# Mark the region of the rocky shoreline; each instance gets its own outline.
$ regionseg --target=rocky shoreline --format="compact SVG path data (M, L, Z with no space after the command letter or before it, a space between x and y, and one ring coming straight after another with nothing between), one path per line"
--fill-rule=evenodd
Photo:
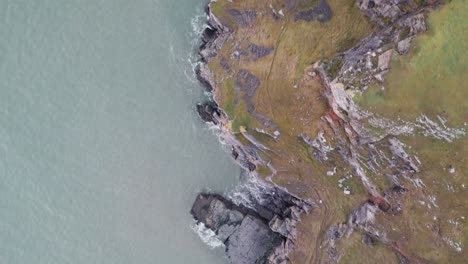
M202 223L208 228L214 231L218 238L225 244L227 256L230 262L234 264L259 263L272 263L279 264L288 262L288 255L293 248L297 238L296 226L300 220L300 215L312 209L312 203L301 199L291 194L286 190L258 178L256 182L262 186L253 193L249 190L244 190L244 195L254 198L249 205L237 204L225 197L218 194L202 193L198 195L191 209L191 213L197 222ZM196 70L197 78L207 91L213 93L213 100L198 104L196 109L202 119L206 122L211 123L219 128L220 140L231 148L231 154L234 159L249 177L258 177L255 172L258 165L266 165L255 149L244 145L236 139L226 127L229 119L216 101L216 85L213 79L213 74L206 64L210 59L216 56L219 50L231 35L232 31L221 23L211 11L209 2L205 10L208 17L208 27L204 30L199 53L202 59ZM253 53L264 53L269 51L262 50L258 47L252 46Z

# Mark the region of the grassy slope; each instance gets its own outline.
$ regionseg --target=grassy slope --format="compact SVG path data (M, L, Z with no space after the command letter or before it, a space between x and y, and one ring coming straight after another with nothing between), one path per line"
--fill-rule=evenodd
M468 120L468 105L466 101L468 94L468 88L466 74L468 70L468 34L468 23L466 19L468 12L468 6L464 0L455 0L448 4L440 10L434 12L429 18L429 32L416 38L411 51L408 55L395 57L392 63L392 69L386 77L383 90L376 86L372 87L358 101L365 107L390 117L401 116L413 121L420 113L426 113L432 115L439 114L448 118L453 124L459 124Z
M466 83L468 39L467 30L468 5L462 0L453 0L441 9L433 12L429 17L429 32L417 38L409 55L393 58L392 69L386 78L384 91L377 87L372 87L357 101L364 107L383 116L393 118L398 116L411 121L424 112L434 119L437 114L448 118L450 126L461 126L468 121L468 87ZM394 218L381 216L379 220L394 231L395 238L406 234L406 240L402 242L406 248L435 263L461 263L467 259L467 253L459 253L442 240L448 239L461 244L464 250L468 242L467 220L468 210L468 179L466 174L468 167L468 141L466 137L450 144L418 135L400 138L406 143L412 146L411 153L417 155L423 163L421 167L422 171L418 176L428 185L424 190L415 188L410 191L405 203L406 209L402 215ZM434 195L437 199L438 207L429 209L419 203L420 199L427 201L427 195ZM449 174L447 170L450 165L456 168L456 174Z

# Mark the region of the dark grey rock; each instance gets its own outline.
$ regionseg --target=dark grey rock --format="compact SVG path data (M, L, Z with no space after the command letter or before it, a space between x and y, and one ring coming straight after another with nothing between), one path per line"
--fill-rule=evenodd
M250 114L251 113L253 112L255 108L253 103L252 101L255 93L260 84L260 81L256 76L244 69L241 69L236 75L235 88L237 91L241 91L244 93L243 98L247 106L247 110Z
M361 241L365 244L370 247L374 246L375 242L374 240L371 236L367 234L363 234L362 237Z
M308 22L315 20L319 21L321 23L328 21L332 18L333 14L331 9L329 5L326 0L320 0L320 2L314 7L305 11L303 11L296 13L294 17L295 21L302 20L304 20Z
M211 122L215 125L219 123L219 119L221 115L221 112L216 104L212 102L208 102L204 103L201 103L197 104L196 108L199 115L205 122Z
M412 11L414 9L414 5L411 4L410 1L404 0L358 0L357 5L361 10L365 14L378 24L378 25L383 26L389 25L392 22L405 15Z
M235 204L231 201L219 195L213 194L198 194L190 212L196 220L215 232L218 237L226 246L226 253L231 263L236 264L267 263L286 263L287 255L293 247L296 236L296 227L301 213L308 210L309 205L303 201L276 187L265 185L260 193L248 193L244 195L255 197L249 207Z
M275 12L274 13L272 9L271 14L272 16L275 21L276 21L280 20L280 16Z
M219 50L224 44L228 39L232 33L231 29L221 24L217 17L211 12L210 7L210 3L206 7L206 12L208 16L208 22L207 20L208 27L204 31L201 38L202 42L201 46L199 48L199 53L202 59L202 61L206 63L209 59L216 56Z
M248 49L250 53L253 60L255 61L270 54L273 50L273 48L270 48L261 46L251 43L248 47Z
M293 9L297 8L298 4L299 6L300 0L285 0L284 3L284 7L289 10L293 10Z
M239 26L243 27L248 26L256 19L256 12L253 10L245 10L229 9L228 12L229 14Z
M349 216L348 221L350 225L360 226L364 226L368 223L372 223L374 221L374 217L377 211L378 207L373 204L369 202L365 202L360 206L352 211Z
M397 263L400 264L410 264L411 262L410 260L401 254L397 252L396 253L397 259Z
M263 222L261 220L250 215L247 215L244 219L239 227L228 239L226 243L227 250L226 250L228 258L230 259L231 263L240 263L244 264L251 263L265 263L269 255L268 253L274 248L278 246L283 242L284 238L274 232Z
M217 235L219 239L225 243L230 236L237 230L238 226L237 224L224 224L226 225L222 225L218 230Z
M201 39L203 44L209 43L210 42L214 40L217 36L217 31L216 29L211 27L208 27L203 31Z
M343 234L342 233L342 232L338 226L333 225L333 226L330 227L326 234L327 240L334 241L335 241L341 238Z
M225 243L227 255L231 263L239 264L256 263L266 263L265 260L269 257L269 253L286 239L269 228L268 222L254 211L244 207L237 206L230 201L221 196L213 194L200 194L194 203L191 212L195 219L200 222L204 223L206 227L211 229L216 232L217 236Z
M210 92L215 88L215 84L212 72L211 71L206 64L203 63L196 66L195 73L197 78L201 84L205 87L206 91Z
M273 130L277 130L279 129L278 125L274 122L274 120L267 116L263 114L256 112L251 115L265 128L272 128Z
M228 60L224 57L223 56L220 60L220 64L225 71L225 72L230 73L231 71L231 69L229 65Z

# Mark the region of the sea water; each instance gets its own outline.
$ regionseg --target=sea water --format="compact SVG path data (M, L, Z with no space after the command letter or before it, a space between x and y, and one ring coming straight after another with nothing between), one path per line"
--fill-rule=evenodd
M207 97L193 75L197 42L205 20L203 13L204 0L1 0L0 7L0 263L11 264L22 263L100 263L224 263L223 248L213 249L203 241L214 247L220 245L209 232L194 224L189 211L196 194L208 188L213 191L226 192L238 182L239 171L217 140L216 133L198 118L194 105Z

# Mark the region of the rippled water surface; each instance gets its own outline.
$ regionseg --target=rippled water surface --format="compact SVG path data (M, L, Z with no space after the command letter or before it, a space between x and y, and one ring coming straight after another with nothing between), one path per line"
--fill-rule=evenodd
M0 4L0 263L221 263L222 249L212 250L204 244L191 228L190 206L196 194L206 186L221 193L236 184L239 171L219 145L215 136L196 116L193 105L205 95L193 77L192 64L197 35L203 23L203 1L193 0L114 0L64 0L34 1L4 0Z

